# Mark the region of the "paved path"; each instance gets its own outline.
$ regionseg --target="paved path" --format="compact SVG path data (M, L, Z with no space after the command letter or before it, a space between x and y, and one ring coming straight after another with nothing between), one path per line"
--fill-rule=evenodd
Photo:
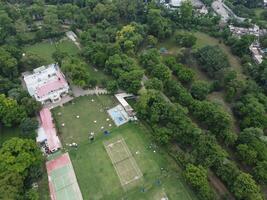
M74 98L68 95L63 97L62 98L59 102L55 103L48 103L43 105L43 109L44 108L52 109L59 106L64 106L62 105L68 102L73 100Z
M105 89L96 87L95 89L91 89L85 90L81 88L76 86L72 86L72 90L74 97L84 96L89 95L97 95L108 94L108 91Z

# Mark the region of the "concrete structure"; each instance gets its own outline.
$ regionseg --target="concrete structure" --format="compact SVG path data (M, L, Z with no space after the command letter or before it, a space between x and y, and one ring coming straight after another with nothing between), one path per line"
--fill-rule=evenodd
M47 154L52 153L56 151L62 147L61 143L57 134L53 120L52 115L49 109L45 108L43 108L40 112L40 126L38 130L38 135L36 139L39 144L40 144L42 148Z
M121 93L120 94L116 94L115 96L120 103L123 107L124 109L130 117L134 117L136 113L135 114L134 110L128 103L125 99L126 98L130 98L135 96L133 94Z
M254 60L257 64L261 64L263 61L264 56L264 52L261 50L260 46L256 43L252 43L250 47L249 48L251 53Z
M167 7L171 9L175 9L180 7L181 6L183 2L188 1L186 0L160 0L160 3L165 5ZM190 1L195 9L199 12L197 13L203 14L207 14L208 12L208 10L201 0L190 0Z
M260 29L260 27L256 25L252 26L254 27L248 28L240 27L236 27L232 25L229 25L230 30L234 36L240 37L244 35L253 35L257 37L261 36L265 34L266 34L266 30L264 29Z
M51 64L47 66L44 66L34 69L32 74L26 75L25 74L23 78L26 85L28 91L30 95L43 104L47 102L56 102L60 101L61 97L62 96L66 95L69 91L69 86L66 80L65 79L64 75L60 70L57 64Z
M234 12L226 5L224 4L223 0L216 0L212 3L212 7L214 11L214 12L221 16L221 21L225 23L227 23L229 19L233 18L237 20L238 22L242 22L246 19L244 18L243 18L236 16Z

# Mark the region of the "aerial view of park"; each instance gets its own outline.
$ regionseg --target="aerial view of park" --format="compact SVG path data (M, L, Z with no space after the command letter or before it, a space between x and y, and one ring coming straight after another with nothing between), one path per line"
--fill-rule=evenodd
M267 0L130 0L6 0L0 2L0 199L9 200L263 200L267 198Z

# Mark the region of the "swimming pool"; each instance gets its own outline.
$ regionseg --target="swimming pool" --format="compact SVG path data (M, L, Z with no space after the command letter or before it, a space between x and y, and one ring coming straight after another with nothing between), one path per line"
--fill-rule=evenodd
M117 127L118 126L119 126L123 124L128 122L129 119L127 114L121 105L117 105L116 107L112 108L107 111L110 116L113 120Z

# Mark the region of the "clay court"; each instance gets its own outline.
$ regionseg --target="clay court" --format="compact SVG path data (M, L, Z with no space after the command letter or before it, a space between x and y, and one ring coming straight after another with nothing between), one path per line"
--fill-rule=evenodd
M71 161L70 160L69 155L70 154L66 153L62 155L53 160L47 162L46 165L48 176L50 195L51 200L81 200L83 199L80 190Z
M104 145L107 152L115 169L118 176L120 180L121 186L125 189L129 186L140 181L142 178L142 173L137 164L129 149L127 145L122 137L118 137L120 138L115 138L111 140L107 141L104 142Z

